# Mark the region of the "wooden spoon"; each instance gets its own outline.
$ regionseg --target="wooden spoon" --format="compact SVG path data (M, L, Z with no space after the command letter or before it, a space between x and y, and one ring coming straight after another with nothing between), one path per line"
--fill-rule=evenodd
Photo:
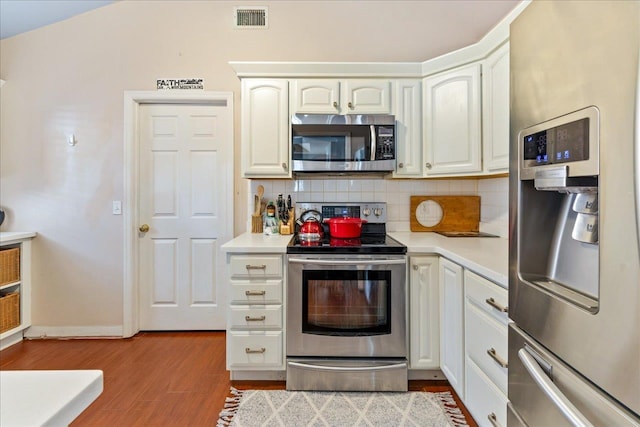
M264 193L264 186L262 185L258 185L257 188L258 206L261 206ZM259 207L256 213L260 213L261 208Z

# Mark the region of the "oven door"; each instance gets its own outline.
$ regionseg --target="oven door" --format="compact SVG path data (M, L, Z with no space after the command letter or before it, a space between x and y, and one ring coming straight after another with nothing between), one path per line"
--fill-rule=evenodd
M290 256L287 292L287 356L344 357L407 357L406 322L406 256L335 256L327 255L319 257Z

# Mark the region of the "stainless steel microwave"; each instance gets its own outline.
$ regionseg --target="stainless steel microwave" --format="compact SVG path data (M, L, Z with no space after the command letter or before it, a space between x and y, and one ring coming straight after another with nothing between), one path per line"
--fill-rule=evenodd
M389 172L395 170L396 155L395 124L395 117L391 115L334 115L312 114L297 114L292 116L291 132L292 136L292 172L317 172L340 173L365 172Z

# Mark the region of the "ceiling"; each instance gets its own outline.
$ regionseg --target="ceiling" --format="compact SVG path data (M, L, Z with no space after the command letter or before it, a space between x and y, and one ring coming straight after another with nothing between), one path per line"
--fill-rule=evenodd
M89 11L122 0L0 0L0 40L55 23ZM488 29L498 22L488 22ZM510 0L515 7L517 0ZM246 3L246 1L238 0L238 3ZM323 0L327 1L340 1L338 0Z
M9 37L57 22L64 20L76 15L113 3L116 0L0 0L0 40Z

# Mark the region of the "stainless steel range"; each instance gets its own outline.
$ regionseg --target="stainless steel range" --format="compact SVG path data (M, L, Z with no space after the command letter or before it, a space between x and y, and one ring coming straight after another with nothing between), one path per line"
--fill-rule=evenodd
M407 376L406 247L386 235L386 203L307 203L296 206L303 211L313 210L322 214L323 219L346 216L365 219L360 238L339 239L332 237L325 226L324 240L317 242L305 242L294 238L288 248L287 335L287 390L406 391L408 386Z

